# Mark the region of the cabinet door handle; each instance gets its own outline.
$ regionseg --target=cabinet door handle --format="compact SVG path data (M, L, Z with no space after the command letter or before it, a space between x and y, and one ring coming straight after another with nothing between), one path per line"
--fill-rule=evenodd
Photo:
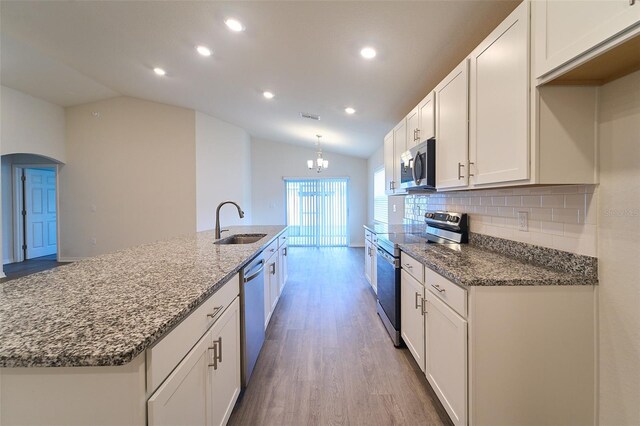
M415 295L415 308L417 309L421 309L421 313L422 311L423 304L422 302L423 300L420 294L421 293L416 292Z
M427 305L427 301L426 299L422 299L422 315L424 315L428 313L426 305Z
M417 134L416 139L418 142L420 139L420 133L421 129L419 128L417 128L416 131Z
M475 164L474 162L469 162L469 177L473 177L475 175L471 173L471 166Z
M459 180L465 177L461 174L461 168L465 167L464 166L462 163L458 162L458 180Z
M213 363L209 363L208 366L214 368L214 370L217 370L218 364L218 362L222 363L222 337L220 337L215 341L213 341L213 346L209 347L210 350L213 350Z
M635 0L629 0L629 5L632 6L635 4Z
M208 314L207 313L207 317L214 318L218 315L218 313L225 307L223 306L216 306L218 307L214 307L214 309L212 313Z
M432 284L431 286L436 289L439 293L443 293L447 290L443 288L442 288L438 285L437 284L435 285Z
M276 270L275 262L269 265L270 267L270 273L275 276Z
M287 256L287 247L284 247L283 250L283 255L286 256Z

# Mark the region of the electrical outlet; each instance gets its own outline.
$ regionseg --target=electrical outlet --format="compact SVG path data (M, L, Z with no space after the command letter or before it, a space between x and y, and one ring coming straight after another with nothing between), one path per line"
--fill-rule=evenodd
M396 213L396 204L393 204L392 207L393 212Z
M519 231L528 232L528 213L526 212L518 212L518 227Z

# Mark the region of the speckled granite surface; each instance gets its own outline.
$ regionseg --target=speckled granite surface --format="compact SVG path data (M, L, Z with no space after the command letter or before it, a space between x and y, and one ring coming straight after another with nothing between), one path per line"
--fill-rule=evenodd
M444 244L427 244L419 237L415 235L414 242L400 245L401 250L407 253L428 267L457 284L464 286L519 286L562 285L597 285L597 275L588 275L581 272L561 270L525 261L473 244L448 245Z
M496 237L481 234L469 233L469 242L476 247L485 249L505 254L520 260L573 274L584 275L597 281L597 258L544 247Z
M481 234L469 233L469 244L458 245L460 251L452 250L451 246L432 244L426 244L419 234L425 231L425 224L413 224L392 225L380 224L368 224L363 227L377 233L394 233L417 234L407 238L414 243L400 245L400 248L427 266L456 283L463 286L530 285L594 285L598 283L597 274L597 258L575 254L554 249L537 246Z
M233 227L225 236L235 233L264 233L268 235L256 243L244 245L214 245L214 231L202 232L186 237L144 245L85 260L0 284L0 367L75 366L105 366L126 364L160 338L196 308L237 272L253 257L284 230L286 226L251 226L247 227Z

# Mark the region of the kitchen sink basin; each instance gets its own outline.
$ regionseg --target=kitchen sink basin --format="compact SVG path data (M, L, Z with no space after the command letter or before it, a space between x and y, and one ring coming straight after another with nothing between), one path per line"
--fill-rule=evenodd
M256 242L266 236L266 234L235 234L228 237L219 240L214 242L214 244L227 245L244 244L248 244Z

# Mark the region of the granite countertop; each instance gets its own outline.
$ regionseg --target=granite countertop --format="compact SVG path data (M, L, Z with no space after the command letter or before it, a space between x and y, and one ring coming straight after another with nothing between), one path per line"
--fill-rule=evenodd
M250 260L285 230L287 226L248 226L234 227L222 237L236 233L264 233L268 235L256 243L243 245L214 245L214 231L207 231L184 237L143 245L96 257L17 279L0 283L0 367L110 366L126 364L163 336L233 276Z
M377 234L405 234L405 244L399 244L400 249L409 254L427 267L439 273L460 286L577 285L594 285L598 283L597 272L597 258L580 255L480 234L469 233L469 244L452 245L426 244L424 239L420 235L425 232L425 224L411 223L390 225L376 223L363 225L366 229Z
M529 286L552 285L597 285L597 273L587 268L583 268L582 264L578 262L572 265L570 260L578 256L569 256L565 270L551 268L547 266L516 258L505 254L472 244L426 244L424 239L414 236L415 241L400 245L400 249L431 269L455 283L462 286ZM554 255L555 250L549 249L549 255Z

